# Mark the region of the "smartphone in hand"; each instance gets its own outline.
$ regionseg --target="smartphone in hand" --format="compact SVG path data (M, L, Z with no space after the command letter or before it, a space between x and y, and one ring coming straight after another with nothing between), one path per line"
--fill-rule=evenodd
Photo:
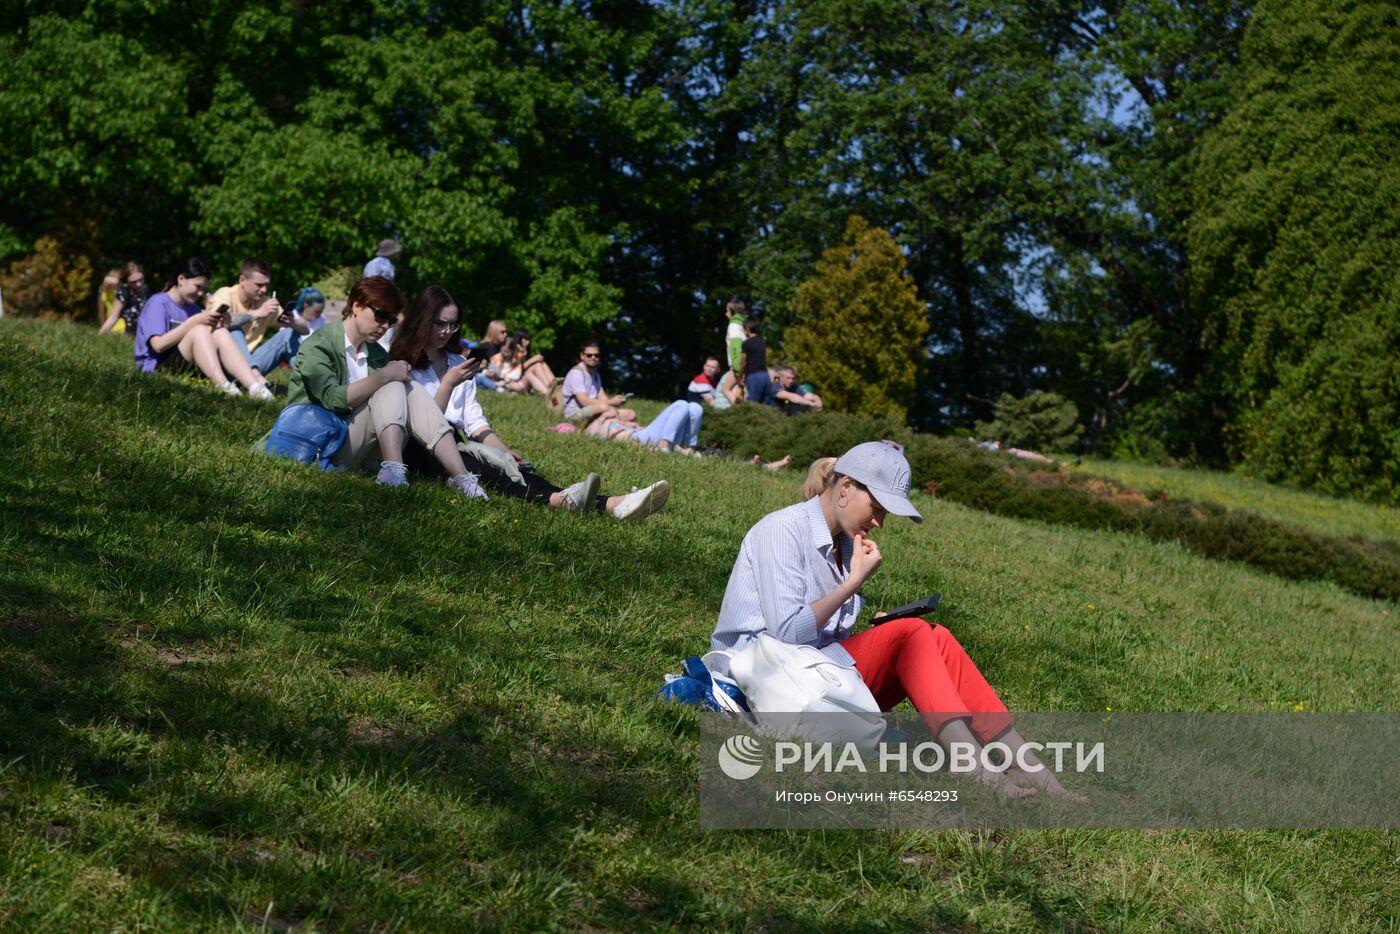
M886 611L885 615L871 621L872 625L877 625L897 619L921 616L936 609L942 594L934 594L925 599Z

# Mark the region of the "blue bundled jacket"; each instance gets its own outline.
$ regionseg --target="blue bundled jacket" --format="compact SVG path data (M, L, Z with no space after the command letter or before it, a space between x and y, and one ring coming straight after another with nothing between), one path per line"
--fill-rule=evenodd
M325 469L345 469L332 466L331 460L348 438L348 427L345 421L333 412L318 405L306 403L285 406L261 447L268 455L288 457L302 464L315 465Z

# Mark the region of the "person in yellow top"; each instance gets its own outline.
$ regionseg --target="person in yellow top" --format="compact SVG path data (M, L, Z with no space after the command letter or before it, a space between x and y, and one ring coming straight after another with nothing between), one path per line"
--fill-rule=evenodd
M220 288L207 297L206 310L216 310L224 305L228 306L228 330L257 376L259 383L248 390L252 398L271 398L272 394L264 375L296 355L302 336L311 333L307 323L284 310L276 298L267 296L270 279L270 268L264 260L252 256L241 263L237 284Z
M100 304L103 321L98 333L129 333L134 336L136 324L148 295L143 268L132 260L118 270L113 270L116 274L114 289L109 302L106 295L107 279L103 283Z

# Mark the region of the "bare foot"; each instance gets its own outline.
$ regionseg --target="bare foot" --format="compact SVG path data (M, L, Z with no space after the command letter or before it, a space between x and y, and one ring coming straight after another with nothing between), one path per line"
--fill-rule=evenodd
M995 772L987 769L980 769L972 776L976 781L990 787L1005 798L1012 799L1027 798L1035 795L1038 791L1037 787L1019 782L1008 773Z
M1045 769L1035 773L1029 773L1017 768L1013 768L1010 773L1010 780L1022 786L1029 786L1049 796L1060 798L1071 802L1080 804L1087 803L1089 799L1086 795L1066 789L1052 773Z

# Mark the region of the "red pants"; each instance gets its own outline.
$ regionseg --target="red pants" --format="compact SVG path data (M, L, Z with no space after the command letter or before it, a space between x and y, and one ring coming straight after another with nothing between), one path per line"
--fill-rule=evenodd
M873 626L839 643L852 655L857 669L882 709L888 711L907 696L935 736L945 723L954 719L970 719L970 730L978 740L986 744L1010 726L1012 721L1002 702L950 631L941 625L932 625L920 618L907 618Z

